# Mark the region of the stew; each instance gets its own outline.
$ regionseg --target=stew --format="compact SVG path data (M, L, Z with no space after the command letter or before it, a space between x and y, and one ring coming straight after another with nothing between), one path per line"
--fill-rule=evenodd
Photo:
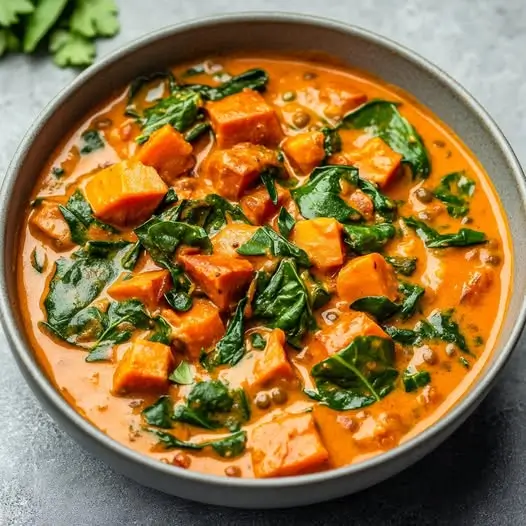
M133 449L180 468L236 477L277 477L321 471L357 462L398 445L437 421L464 395L492 352L507 305L512 263L504 214L486 172L458 138L424 107L398 89L325 58L255 54L217 57L137 79L85 119L50 157L28 204L18 263L18 287L26 328L39 361L62 395L80 414L111 437Z

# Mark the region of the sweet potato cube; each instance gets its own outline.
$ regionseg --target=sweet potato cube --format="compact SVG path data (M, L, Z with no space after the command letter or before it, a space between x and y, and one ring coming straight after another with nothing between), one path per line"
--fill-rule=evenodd
M172 185L175 179L191 170L195 164L195 159L192 153L192 145L186 141L181 133L174 129L171 125L167 124L153 133L145 144L141 147L136 155L136 159L145 165L155 168L165 183Z
M330 118L337 118L342 117L349 112L367 101L367 95L358 90L354 90L336 83L328 83L321 88L319 95L320 102L324 105L324 114Z
M341 232L342 228L338 221L332 218L316 218L314 219L297 221L292 232L292 242L307 252L312 264L321 269L329 269L343 264L344 260L344 253Z
M282 132L278 118L274 110L257 91L246 89L241 92L206 104L206 109L209 115L219 148L228 148L239 143L245 142L270 146L276 146L281 141Z
M149 218L164 196L168 188L154 168L148 167L136 160L122 161L100 171L93 175L86 185L85 194L93 210L94 215L103 221L122 226L139 223Z
M228 199L237 201L249 187L256 184L263 170L273 166L278 166L277 156L275 152L264 147L246 143L241 143L228 150L216 151L211 154L206 164L205 171L219 194Z
M169 346L160 343L137 339L125 353L119 362L113 377L113 391L117 394L123 394L137 392L164 391L168 386L168 376L173 366L173 358L171 350Z
M221 254L225 256L239 258L243 257L237 253L237 249L251 238L257 230L257 226L250 225L242 223L232 223L227 225L212 238L212 243L214 254Z
M328 452L322 443L313 418L312 413L289 414L260 425L253 430L250 442L253 468L255 477L262 478L299 475L307 472L311 472L324 466L329 458Z
M198 360L203 349L206 351L213 347L225 333L225 328L220 316L219 311L215 305L206 299L195 298L191 308L186 312L178 312L168 309L162 310L162 315L173 328L173 337L185 345L186 352L191 359Z
M393 301L397 299L397 293L398 285L393 269L379 253L373 253L352 259L341 269L338 275L336 285L338 294L342 300L352 303L357 299L368 296L384 296Z
M210 255L181 255L179 259L186 271L203 291L217 306L222 311L227 310L232 302L238 299L253 278L254 270L250 262L245 259L236 259L217 254Z
M240 203L242 210L251 223L258 225L264 224L269 218L273 214L277 212L279 208L289 195L287 190L283 189L280 185L276 185L278 200L277 204L274 204L271 199L265 187L251 192L241 198Z
M52 243L55 249L59 251L71 249L74 245L71 236L69 227L60 211L58 203L43 201L32 211L29 220L30 225L49 239Z
M376 336L384 338L390 338L379 325L364 313L353 311L348 311L340 315L338 319L332 325L328 325L320 331L315 334L316 341L321 343L324 348L324 352L319 354L317 361L321 361L330 355L340 351L350 344L352 340L358 336Z
M139 300L151 306L156 306L156 305L170 286L170 276L168 270L161 270L157 271L152 271L144 272L132 275L126 274L121 275L107 290L108 294L117 301L121 301L134 298Z
M293 370L286 353L285 348L285 333L280 329L273 329L268 336L265 348L261 351L255 353L255 359L253 372L254 384L260 385L264 385L276 380L293 377Z
M292 165L304 174L308 174L316 167L321 164L325 157L324 140L324 133L317 131L302 133L293 136L287 137L282 144L282 148Z

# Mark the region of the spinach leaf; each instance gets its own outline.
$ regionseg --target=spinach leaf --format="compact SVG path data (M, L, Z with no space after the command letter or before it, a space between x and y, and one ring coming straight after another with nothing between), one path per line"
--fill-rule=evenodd
M225 226L229 220L235 222L250 223L238 205L233 204L216 194L209 194L204 199L187 201L181 208L180 220L189 223L200 226L210 235L215 234Z
M183 360L171 374L169 377L169 380L175 383L182 385L189 385L194 383L193 368L188 362Z
M386 243L396 235L396 228L390 223L383 223L375 225L344 225L344 231L346 235L345 242L349 245L353 252L359 255L368 254L374 252L381 252Z
M236 250L239 254L247 256L268 256L269 254L280 257L290 257L296 259L299 265L306 267L310 267L310 262L306 252L290 242L282 236L274 231L270 226L262 226L256 231L250 239Z
M321 307L327 303L330 299L330 294L322 282L321 282L314 277L306 270L301 273L301 278L303 282L308 293L310 304L313 309L317 309Z
M105 143L97 130L91 129L86 129L81 135L81 146L79 151L81 155L86 155L105 147Z
M413 368L411 369L406 369L402 375L402 379L404 386L406 392L411 392L415 391L424 386L430 383L431 379L430 373L426 371L417 371Z
M73 253L73 256L78 259L83 258L93 258L114 259L118 252L131 245L128 241L115 241L93 240L87 242L84 246Z
M121 262L122 267L126 270L132 271L136 266L142 252L142 247L141 242L137 241L124 253L122 257Z
M191 296L187 292L173 288L165 293L164 297L168 304L176 311L185 312L189 310L192 306L193 302Z
M347 347L323 361L315 365L311 370L311 374L315 380L317 391L305 390L308 396L335 410L347 410L358 409L372 404L384 397L393 389L398 373L394 367L394 345L391 340L374 336L358 336Z
M436 198L437 198L446 204L446 208L450 216L456 218L462 217L468 214L469 210L469 199L473 196L475 189L475 182L466 176L464 171L451 173L443 177L440 183L433 192Z
M274 167L272 167L263 171L260 176L262 182L266 189L270 199L273 204L276 205L278 204L278 194L276 186L276 182L275 177L276 171Z
M188 142L192 142L198 139L203 134L211 129L210 123L205 121L200 121L202 122L197 121L191 128L186 131L184 135L184 139Z
M287 335L287 342L296 347L300 347L302 338L307 331L316 326L312 314L308 291L298 274L295 262L289 259L283 259L269 281L257 291L253 303L253 315L262 319L272 328L281 328Z
M486 235L482 232L469 229L461 228L457 233L441 234L422 221L417 220L413 217L408 217L403 220L409 227L415 230L417 234L424 242L427 248L464 247L484 243L487 241Z
M216 87L212 87L207 85L193 84L184 85L184 88L197 92L205 99L215 101L240 92L246 89L250 89L260 91L264 90L269 80L268 74L263 69L252 69L244 72L239 75L232 77L227 81Z
M366 312L374 316L377 320L381 322L399 312L400 308L399 304L395 303L385 296L366 296L356 300L350 305L351 309L362 312Z
M145 408L142 412L143 417L148 424L158 427L168 429L172 428L172 419L171 417L173 409L173 402L169 396L161 396L155 403Z
M336 129L326 127L321 130L324 136L324 145L325 157L326 159L335 154L341 151L342 144L340 135L337 129Z
M31 264L34 269L39 273L43 273L47 264L47 257L45 253L42 257L36 247L32 251L30 257Z
M396 204L388 197L379 191L376 185L364 179L357 177L356 186L364 193L370 197L373 203L376 213L386 220L393 220L397 209Z
M278 217L277 224L281 235L287 240L296 222L292 215L283 207L281 207Z
M109 307L107 313L107 325L95 344L91 349L86 359L87 362L99 361L108 359L113 346L127 341L131 338L132 334L135 329L147 329L150 324L150 318L143 305L139 300L132 299L121 302L112 302Z
M171 341L172 328L164 318L160 316L153 318L152 321L154 330L152 335L148 338L149 341L162 343L166 345L169 345Z
M205 448L209 444L208 442L198 443L180 440L172 434L155 429L151 428L144 428L148 431L153 434L157 437L159 442L164 448L169 449L180 449L201 450Z
M399 285L399 291L404 295L404 299L400 307L399 315L404 321L414 315L418 307L419 302L426 291L422 286L416 284L405 282L401 282Z
M345 129L363 129L372 136L379 137L395 151L403 156L403 162L410 165L414 177L427 178L431 171L431 163L426 149L421 138L414 127L398 111L398 103L377 99L366 103L346 115L339 126Z
M253 333L250 335L251 343L251 344L254 349L263 350L266 346L266 341L264 337L259 333Z
M143 89L156 80L166 80L169 93L173 93L177 88L177 83L172 71L160 71L147 75L139 76L132 81L128 89L126 110L125 111L125 115L136 118L138 115L137 109L135 103L135 99Z
M393 267L396 273L409 277L415 272L417 264L417 258L415 257L389 256L385 256L385 260Z
M209 367L213 367L219 365L228 365L233 366L237 364L245 354L246 350L244 339L244 310L248 301L246 297L239 301L234 314L227 327L225 334L216 345L215 350L207 357L206 361Z
M341 182L346 181L353 185L357 182L358 172L355 167L343 166L323 166L313 170L307 182L301 186L291 190L291 195L298 206L303 217L310 219L321 217L331 217L343 223L360 220L361 214L345 202L340 195L342 191Z
M141 144L147 141L153 132L167 124L169 124L180 132L185 132L192 126L197 119L200 107L202 103L199 94L189 89L178 89L170 94L169 96L158 100L155 104L145 109L143 116L139 118L139 123L142 129L142 134L136 138L136 142Z

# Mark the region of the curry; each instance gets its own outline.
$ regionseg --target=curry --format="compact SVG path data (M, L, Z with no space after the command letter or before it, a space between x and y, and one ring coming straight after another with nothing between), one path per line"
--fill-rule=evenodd
M439 420L465 393L492 353L507 305L512 264L505 216L487 175L460 140L431 113L405 93L378 80L325 60L260 54L220 56L137 79L87 117L50 157L29 201L18 264L18 289L27 331L39 361L64 398L86 419L124 445L179 468L235 477L275 477L317 472L355 463L392 448Z

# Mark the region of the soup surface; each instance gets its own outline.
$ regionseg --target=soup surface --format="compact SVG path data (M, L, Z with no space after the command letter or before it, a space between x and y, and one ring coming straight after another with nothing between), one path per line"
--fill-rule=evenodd
M41 365L66 400L90 422L124 445L179 468L241 477L277 477L325 470L356 462L390 449L443 417L466 391L492 351L507 304L512 262L503 211L485 172L457 137L408 95L367 75L322 60L263 55L216 57L137 80L86 118L51 156L29 201L18 261L19 294L29 335Z

